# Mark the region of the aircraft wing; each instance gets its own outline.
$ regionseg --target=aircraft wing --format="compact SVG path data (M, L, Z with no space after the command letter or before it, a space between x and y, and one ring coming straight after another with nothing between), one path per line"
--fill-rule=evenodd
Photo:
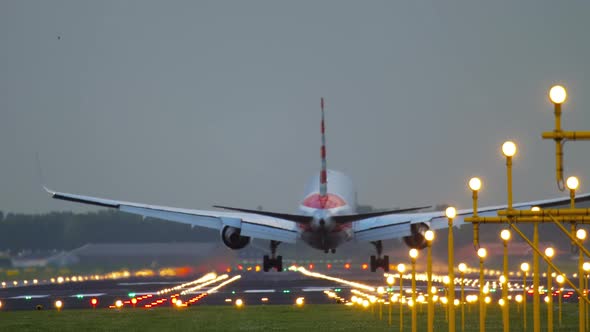
M354 238L358 241L372 241L385 240L404 237L411 235L411 224L425 223L433 230L447 228L448 224L447 218L444 211L404 214L394 214L386 215L360 220L353 223ZM570 198L559 198L526 202L513 204L514 209L529 210L534 206L538 206L541 208L550 208L569 204ZM487 207L478 208L478 216L482 217L497 216L497 211L507 209L507 204ZM473 209L457 210L457 216L453 220L453 225L458 227L465 224L464 218L472 216ZM590 193L576 196L576 203L586 202L590 201Z
M228 212L186 209L162 206L151 205L129 202L58 192L56 192L44 187L44 188L53 198L62 200L117 209L124 212L176 222L188 224L194 227L202 227L220 230L227 226L233 227L241 229L241 235L259 239L273 240L288 243L295 243L298 237L298 231L295 223L291 221L269 216L264 216L250 213Z

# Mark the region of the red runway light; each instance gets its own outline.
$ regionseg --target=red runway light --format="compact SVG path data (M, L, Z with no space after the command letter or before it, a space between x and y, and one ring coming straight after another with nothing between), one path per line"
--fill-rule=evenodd
M327 265L327 269L331 269L332 268L332 264L328 263Z
M95 308L98 302L99 301L95 298L92 298L90 302L93 307L94 308Z
M313 270L314 269L314 265L313 264L309 264L308 268L309 266L309 270Z

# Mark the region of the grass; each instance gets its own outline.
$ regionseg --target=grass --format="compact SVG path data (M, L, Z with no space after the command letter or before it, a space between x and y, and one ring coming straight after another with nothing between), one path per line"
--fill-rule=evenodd
M363 309L341 305L307 305L302 308L289 305L245 306L240 311L230 306L195 306L181 310L162 308L150 310L128 309L119 311L103 309L97 310L66 310L59 312L54 310L38 311L22 311L0 312L0 331L187 331L356 331L382 331L386 330L399 331L399 306L392 306L392 326L388 327L388 307L383 305L383 321L378 318L378 306L373 309ZM555 331L568 331L577 330L577 304L563 304L563 326L558 328L557 306L555 306L554 323ZM487 314L486 331L502 331L502 318L499 306L491 306ZM475 331L479 329L479 314L475 305L465 311L466 331ZM447 331L447 325L444 312L441 307L436 307L435 331ZM517 312L515 306L511 312L510 329L514 331L522 331L522 312ZM426 306L417 312L418 331L426 331ZM410 331L411 323L411 312L407 310L404 313L404 331ZM532 303L528 308L528 318L527 329L532 331ZM457 331L461 331L461 311L457 310ZM546 329L546 311L542 311L541 319L542 329Z

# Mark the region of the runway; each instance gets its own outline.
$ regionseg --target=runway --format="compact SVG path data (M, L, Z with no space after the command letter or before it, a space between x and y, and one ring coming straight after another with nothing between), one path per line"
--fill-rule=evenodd
M155 307L173 306L173 300L179 298L183 304L196 305L232 305L236 299L240 299L247 305L294 304L297 298L304 297L306 303L322 304L336 302L333 298L328 297L323 291L328 290L349 294L350 286L342 283L310 277L297 272L289 271L279 273L248 272L220 273L216 277L227 276L219 281L211 280L203 282L196 282L204 276L198 275L185 278L135 277L113 280L93 280L78 282L50 283L0 289L1 310L40 310L55 309L55 301L60 300L63 304L62 310L73 309L113 308L119 299L125 307L134 307L148 309ZM365 272L356 274L344 273L345 278L373 285L379 285L383 283L382 273L369 273ZM95 306L90 302L96 298Z

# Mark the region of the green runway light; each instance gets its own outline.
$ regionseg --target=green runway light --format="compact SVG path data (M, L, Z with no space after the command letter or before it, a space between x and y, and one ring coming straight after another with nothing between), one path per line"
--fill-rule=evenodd
M283 293L287 294L285 293L289 293L292 291L288 290L283 290Z
M79 293L76 297L79 299L83 299L84 296L80 294Z
M128 293L128 297L132 298L136 296L136 293L130 292L132 293Z
M233 294L236 294L236 292L234 291L230 292Z
M26 300L30 300L33 298L30 296L26 296L25 298Z
M335 291L333 292L341 292L341 288L337 288L333 290Z

